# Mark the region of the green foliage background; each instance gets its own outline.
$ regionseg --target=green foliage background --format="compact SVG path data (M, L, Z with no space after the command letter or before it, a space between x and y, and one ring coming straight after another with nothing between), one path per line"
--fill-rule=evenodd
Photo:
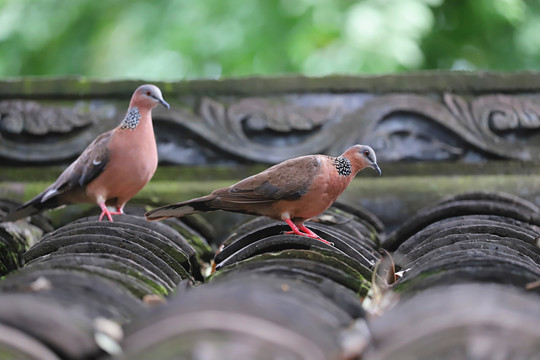
M79 75L108 78L139 78L160 80L297 73L311 75L381 73L428 69L480 70L510 71L527 69L536 70L540 67L540 1L510 0L176 0L163 1L134 0L0 0L0 76L41 75Z

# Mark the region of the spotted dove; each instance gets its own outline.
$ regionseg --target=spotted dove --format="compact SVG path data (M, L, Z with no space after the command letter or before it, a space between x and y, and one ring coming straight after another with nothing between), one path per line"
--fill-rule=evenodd
M304 225L305 221L320 214L328 208L346 188L358 172L367 167L372 167L381 175L381 170L377 164L375 152L368 146L362 145L355 145L346 150L341 156L335 157L323 155L312 155L299 157L288 160L273 166L260 173L247 178L229 187L215 190L211 194L198 198L157 208L146 213L146 219L151 220L158 220L173 217L182 217L189 214L216 210L220 210L266 216L275 219L280 219L286 222L292 229L289 233L311 237L326 242L310 230Z
M109 221L113 221L111 215L122 214L125 204L145 186L153 175L157 167L158 159L151 114L151 110L159 104L169 108L169 104L163 99L160 89L153 85L142 85L136 89L132 96L126 116L116 128L97 137L83 152L58 178L55 182L38 195L5 217L2 221L12 221L63 205L77 203L97 203L102 211L99 221L106 215ZM116 207L116 212L109 211L107 205Z

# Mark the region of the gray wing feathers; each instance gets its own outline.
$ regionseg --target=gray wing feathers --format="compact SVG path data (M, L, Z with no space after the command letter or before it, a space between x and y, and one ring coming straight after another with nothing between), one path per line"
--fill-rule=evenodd
M112 136L113 132L109 131L96 138L83 152L58 178L55 182L31 200L21 206L14 212L7 215L2 221L13 221L40 212L41 210L53 208L63 205L58 200L59 196L75 188L80 188L85 186L102 173L106 167L109 157L108 144Z

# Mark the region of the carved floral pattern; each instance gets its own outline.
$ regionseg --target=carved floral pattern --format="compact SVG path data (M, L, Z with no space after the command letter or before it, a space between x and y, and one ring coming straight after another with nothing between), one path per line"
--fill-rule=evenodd
M531 138L540 128L539 118L540 114L540 105L521 98L504 95L492 95L478 97L469 102L459 96L445 93L444 102L459 124L462 124L465 129L458 133L472 145L487 152L503 158L526 160L540 160L540 145Z
M495 95L467 96L449 93L420 95L402 93L377 95L364 93L290 94L254 97L179 98L170 112L154 110L154 121L161 160L178 164L258 162L274 163L296 156L313 153L325 153L336 155L355 143L369 144L375 148L379 158L388 161L419 160L456 160L479 161L492 158L515 159L526 161L540 160L540 104L536 95ZM88 104L69 106L47 106L31 101L0 101L0 156L16 161L55 161L76 155L98 134L115 126L115 119L120 117L111 103L103 100L89 108Z
M356 102L357 107L337 108L328 104L345 104L331 100L351 95L328 94L316 106L304 107L285 97L272 99L250 98L229 102L206 98L201 99L198 111L188 117L176 116L172 120L178 124L188 127L222 151L242 159L272 163L309 153L323 153L338 154L349 146L358 143L371 144L377 151L379 157L387 161L414 160L454 160L467 158L472 161L490 158L499 158L531 160L540 158L539 147L530 135L540 129L540 106L529 100L515 96L501 95L481 96L467 100L461 96L445 92L440 99L433 95L394 94L366 97ZM197 126L193 126L193 116L197 117ZM307 93L304 97L313 96Z
M74 129L90 125L98 120L90 114L86 116L81 112L75 109L66 107L45 107L34 101L28 101L15 100L11 101L0 101L0 130L5 133L10 134L16 134L27 133L31 135L45 135L52 132L68 133Z
M13 161L30 162L53 162L68 159L77 155L99 134L110 127L110 115L114 114L110 107L103 107L98 110L89 110L89 103L78 102L71 106L44 105L36 101L18 100L5 100L0 102L0 157ZM110 114L105 115L104 110Z

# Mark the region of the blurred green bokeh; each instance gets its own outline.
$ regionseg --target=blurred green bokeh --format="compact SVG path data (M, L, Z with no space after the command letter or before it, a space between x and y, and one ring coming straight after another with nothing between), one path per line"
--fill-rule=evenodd
M0 0L0 77L27 75L78 75L106 78L138 78L163 80L299 73L310 75L383 73L428 69L482 70L512 71L540 69L540 1L508 0L194 0L150 1L146 0Z

